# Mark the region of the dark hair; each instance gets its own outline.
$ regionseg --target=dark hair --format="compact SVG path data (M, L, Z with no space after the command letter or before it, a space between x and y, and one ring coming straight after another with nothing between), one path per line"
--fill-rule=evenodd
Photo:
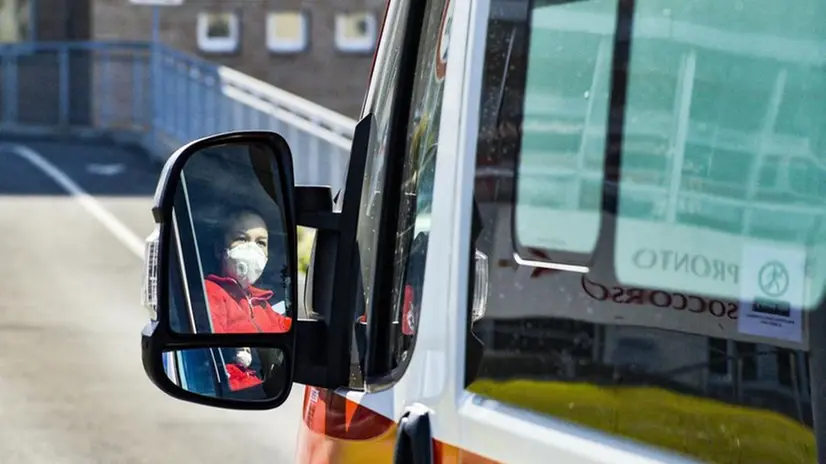
M245 214L255 215L261 218L266 223L266 218L257 208L246 206L233 207L222 204L217 204L204 208L196 217L200 216L199 223L204 228L211 239L221 241L232 223L239 217Z
M240 217L244 215L254 215L259 217L266 223L265 216L255 208L245 206L240 208L235 208L231 210L227 210L226 213L221 216L219 220L219 226L222 233L225 234L232 223Z

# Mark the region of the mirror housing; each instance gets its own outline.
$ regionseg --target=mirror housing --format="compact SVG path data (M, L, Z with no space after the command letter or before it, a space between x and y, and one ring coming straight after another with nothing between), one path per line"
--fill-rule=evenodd
M349 386L351 367L350 357L354 319L353 306L359 297L358 284L352 276L358 274L358 248L356 244L356 230L372 115L368 115L356 125L340 212L333 210L333 196L329 186L295 186L292 156L288 144L279 134L267 131L238 131L208 136L184 145L167 160L157 185L152 212L156 225L146 242L143 301L150 313L150 321L142 331L142 356L145 373L155 385L170 396L185 401L221 408L256 410L276 408L287 399L293 382L329 389ZM236 151L243 146L256 146L258 168L265 158L273 168L267 176L256 175L256 180L281 209L286 253L285 263L288 292L285 299L292 323L286 331L261 333L216 332L193 322L191 331L180 330L181 318L175 331L172 323L173 309L197 309L209 315L206 292L190 291L193 282L200 286L204 277L199 256L202 246L190 245L189 255L185 253L187 244L180 241L181 221L175 206L186 163L196 154L224 147ZM174 357L169 352L213 353L242 347L275 350L283 354L280 375L286 388L269 387L267 396L253 400L222 394L208 394L179 386L164 364ZM308 319L298 319L297 280L297 226L316 229L310 269L305 288ZM220 169L210 169L214 182L224 182L230 174Z
M142 331L142 358L146 374L158 388L177 399L218 407L237 409L272 409L287 400L291 387L295 353L295 325L297 250L294 172L289 146L281 136L272 132L232 132L201 138L180 148L166 162L157 185L152 212L157 226L146 242L144 300L150 310L150 321ZM207 357L180 357L179 372L194 372L196 359L209 359L211 370L202 370L203 374L214 373L216 385L226 385L234 361L220 355L220 350L234 347L254 348L256 353L279 353L279 377L268 378L267 395L254 399L220 393L206 394L176 383L165 367L170 352L213 353ZM201 220L204 204L210 207L232 204L239 210L215 214L207 214L220 228ZM214 258L215 279L205 271L207 258ZM266 275L271 276L270 289L259 288ZM270 304L270 298L280 292L280 304ZM242 307L249 310L249 319L245 321ZM239 321L253 324L232 325Z

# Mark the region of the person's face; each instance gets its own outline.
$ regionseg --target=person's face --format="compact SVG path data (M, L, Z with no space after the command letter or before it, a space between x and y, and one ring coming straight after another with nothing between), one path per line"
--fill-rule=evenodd
M268 256L268 232L265 223L261 217L255 214L249 213L244 213L236 217L230 225L225 236L225 248L230 249L238 245L248 242L254 243L260 247L265 255Z

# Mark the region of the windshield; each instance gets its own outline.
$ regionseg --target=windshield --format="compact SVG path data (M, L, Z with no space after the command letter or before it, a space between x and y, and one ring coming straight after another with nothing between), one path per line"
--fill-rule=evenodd
M473 390L525 407L705 459L728 462L738 448L726 439L765 444L764 451L784 462L809 462L814 457L813 422L812 384L817 388L821 370L809 356L821 342L820 309L826 276L823 216L826 212L824 114L826 30L820 25L825 2L809 0L794 3L639 0L593 0L551 4L525 1L493 2L488 26L475 192L485 226L476 247L493 257L487 314L473 329L486 346L481 369ZM615 408L568 391L581 402L567 410L552 401L507 396L503 381L540 379L539 398L552 381L616 385L656 386L659 390L723 402L701 419L709 426L738 431L709 438L715 446L687 446L702 427L675 413L672 433L688 441L676 443L656 430L668 428L656 417L673 413L653 396L636 404L639 411L651 411L651 418L629 411L622 424L598 418L592 414L619 414ZM725 403L782 414L785 437L770 438L738 428Z

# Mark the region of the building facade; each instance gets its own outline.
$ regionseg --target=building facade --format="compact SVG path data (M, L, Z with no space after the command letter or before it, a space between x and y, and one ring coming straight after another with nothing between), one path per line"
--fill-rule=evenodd
M360 110L385 5L385 0L339 0L335 2L316 0L263 0L249 1L227 0L185 0L181 6L160 8L160 38L168 46L238 70L351 117L356 117ZM152 34L152 7L131 5L128 0L92 0L90 11L92 20L90 35L93 40L149 40ZM80 3L86 0L71 0Z
M91 4L89 0L0 0L0 43L16 43L28 41L84 41L91 39L92 21ZM56 124L57 113L53 110L59 106L59 61L54 51L46 52L42 51L5 56L3 60L12 60L16 62L3 62L4 75L0 82L0 98L8 98L2 87L10 84L5 79L13 79L17 95L13 120L28 124ZM69 95L88 95L92 86L92 75L90 71L90 56L85 53L77 53L72 56L70 67ZM80 98L73 102L69 123L75 125L88 125L93 117L89 100ZM4 119L9 116L5 114L2 123L11 122ZM12 70L17 72L12 76L8 75Z

